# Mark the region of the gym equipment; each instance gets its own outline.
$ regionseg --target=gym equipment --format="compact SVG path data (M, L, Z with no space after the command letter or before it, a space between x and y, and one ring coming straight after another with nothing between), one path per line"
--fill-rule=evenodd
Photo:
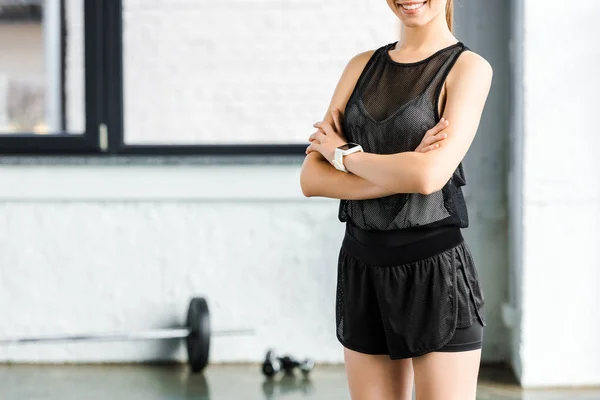
M93 333L70 335L53 335L33 337L20 337L0 339L0 345L80 341L124 341L147 340L186 339L186 346L188 358L188 363L192 372L197 373L202 372L208 363L210 340L211 335L218 336L223 336L245 334L252 334L253 330L245 329L222 331L211 331L208 306L206 300L200 296L190 299L185 327L168 329L160 329L139 331L101 333Z
M281 369L281 365L273 350L268 350L266 354L265 360L262 365L262 371L265 376L271 377L277 374Z
M310 359L305 359L300 361L288 355L281 357L277 357L273 349L267 351L265 359L262 366L262 371L265 376L272 377L282 370L288 375L293 375L296 368L300 369L304 376L307 376L314 367L314 361Z

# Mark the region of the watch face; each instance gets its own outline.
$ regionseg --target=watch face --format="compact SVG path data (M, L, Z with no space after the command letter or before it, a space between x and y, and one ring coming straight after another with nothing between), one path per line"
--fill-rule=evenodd
M339 150L340 149L344 151L349 150L355 147L358 147L359 145L355 143L346 143L345 145L339 146Z

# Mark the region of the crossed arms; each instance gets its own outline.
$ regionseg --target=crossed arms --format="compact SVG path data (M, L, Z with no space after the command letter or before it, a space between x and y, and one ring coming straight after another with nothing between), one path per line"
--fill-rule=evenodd
M353 57L346 67L335 90L324 120L314 125L320 129L309 138L310 144L301 171L300 182L304 195L308 197L314 196L354 200L377 198L399 193L414 193L429 194L439 190L446 184L466 154L475 136L492 82L492 68L485 59L471 51L464 51L459 57L445 81L445 104L442 116L445 120L452 121L442 130L446 135L443 141L438 142L439 146L427 151L412 151L386 155L362 152L358 152L344 157L344 163L350 174L336 170L331 163L335 147L345 140L342 132L335 128L340 123L335 120L336 110L343 110L358 78L373 51L368 51Z

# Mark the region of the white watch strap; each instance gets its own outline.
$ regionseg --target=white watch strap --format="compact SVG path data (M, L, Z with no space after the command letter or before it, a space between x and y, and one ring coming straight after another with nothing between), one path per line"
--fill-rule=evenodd
M339 170L344 172L348 172L343 163L343 159L344 151L338 148L335 149L333 164L335 168Z
M335 149L334 158L334 165L337 169L345 172L349 172L345 167L343 160L343 157L350 154L357 152L362 152L363 150L362 146L359 145L352 148L353 149L345 150L345 151L338 148Z

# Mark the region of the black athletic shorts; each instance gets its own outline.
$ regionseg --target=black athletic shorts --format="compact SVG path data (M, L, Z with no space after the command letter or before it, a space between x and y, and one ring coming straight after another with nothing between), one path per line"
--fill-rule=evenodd
M477 272L471 253L458 227L445 227L432 229L385 231L367 231L346 222L346 231L340 251L338 261L336 307L336 331L338 340L347 348L367 354L387 354L392 359L415 357L434 351L464 351L482 348L483 328L486 324L484 314L484 298Z

